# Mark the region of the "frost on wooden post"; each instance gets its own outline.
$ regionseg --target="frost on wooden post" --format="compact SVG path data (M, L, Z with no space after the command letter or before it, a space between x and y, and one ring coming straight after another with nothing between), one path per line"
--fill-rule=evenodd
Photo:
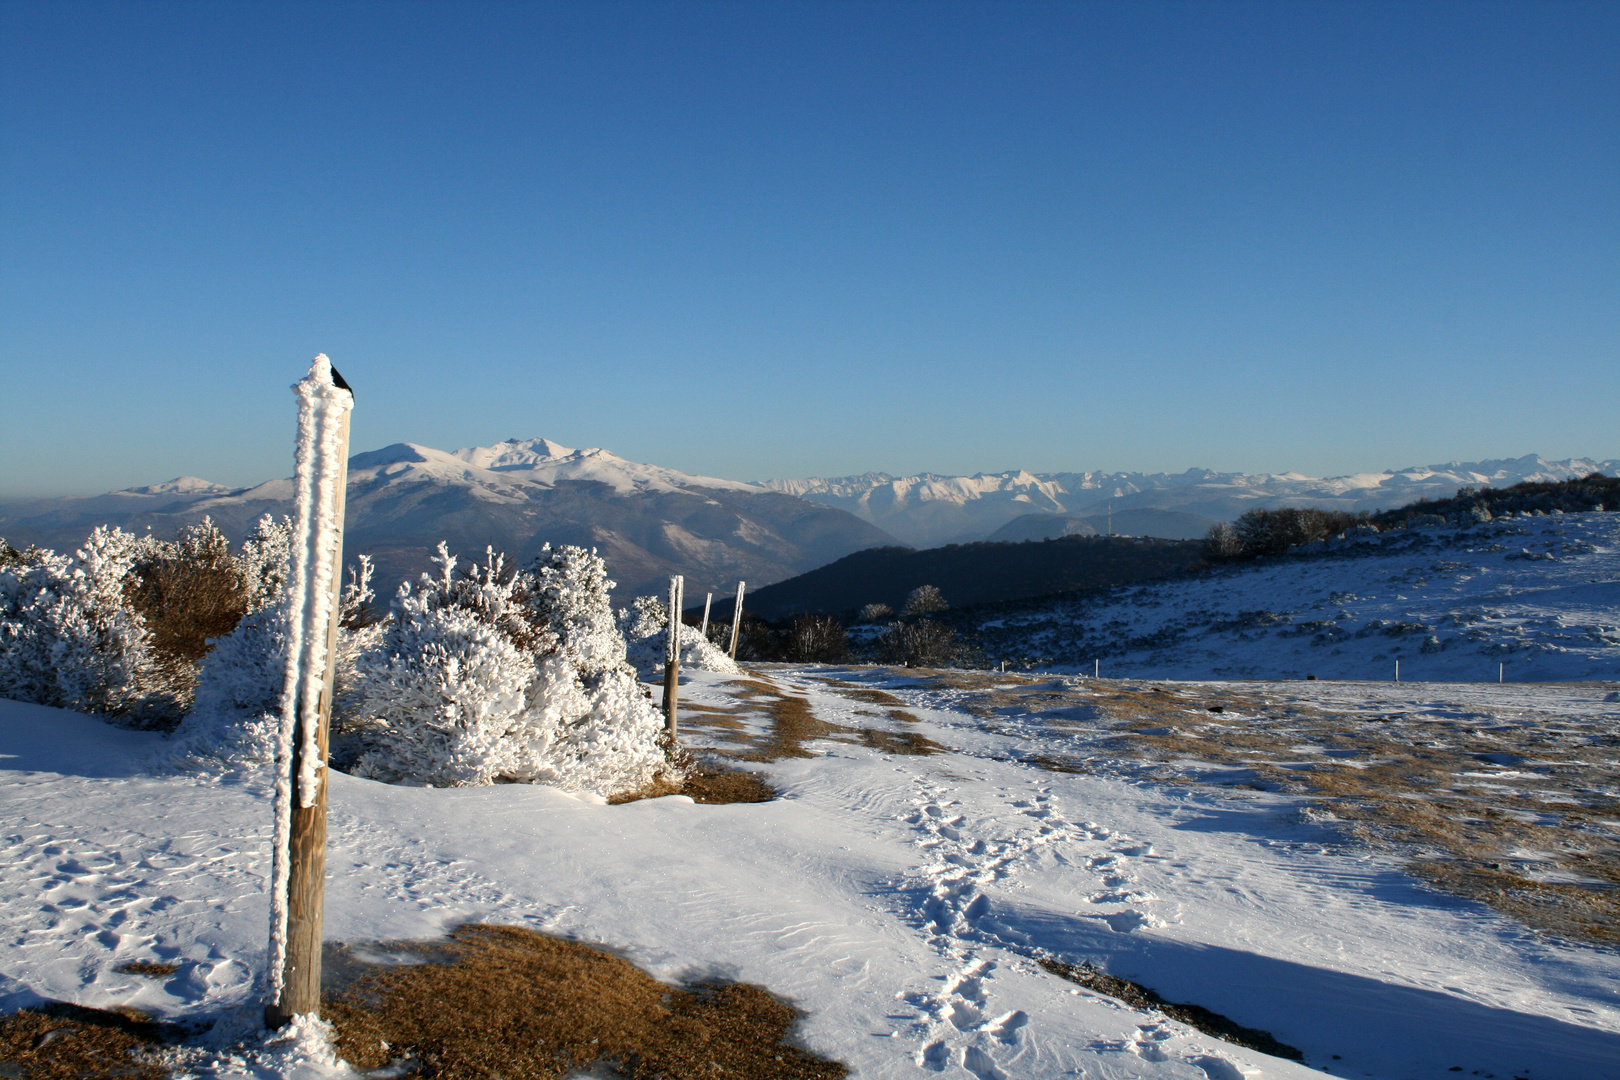
M271 953L268 977L279 998L286 959L291 824L295 783L300 808L315 805L323 762L318 742L321 700L327 666L329 624L333 616L333 585L337 570L346 466L344 433L346 416L354 404L351 392L336 385L328 357L317 355L307 376L292 387L299 401L294 487L295 504L285 593L286 661L276 748L274 875L271 892ZM290 775L295 732L301 734L299 776Z
M680 659L682 630L681 614L684 603L684 576L671 576L669 589L668 616L665 628L665 666L677 663Z

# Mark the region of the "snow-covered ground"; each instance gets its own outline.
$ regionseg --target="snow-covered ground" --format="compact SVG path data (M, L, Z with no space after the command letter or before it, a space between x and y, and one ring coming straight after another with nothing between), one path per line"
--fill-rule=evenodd
M1113 590L1075 600L1013 605L978 624L991 658L1032 661L1042 669L1091 673L1098 658L1103 676L1182 679L1243 678L1392 679L1398 659L1402 678L1417 681L1550 681L1620 678L1620 512L1517 517L1464 529L1432 528L1397 531L1362 540L1310 545L1300 554L1218 569L1201 575Z
M802 756L757 765L782 792L772 803L707 806L676 796L620 806L523 784L435 791L333 776L326 937L346 941L432 937L465 920L508 922L607 945L666 980L716 975L762 984L806 1010L802 1041L863 1077L1279 1077L1614 1077L1620 1056L1620 969L1614 949L1561 942L1408 878L1393 857L1348 841L1283 794L1160 783L1140 775L1051 771L1023 753L1031 733L985 721L966 692L935 692L883 673L778 666L749 678L695 672L684 691L687 741L725 749L773 728L772 702L800 700L831 729ZM0 1009L50 998L198 1020L252 1004L266 941L270 794L262 779L166 775L155 767L165 740L57 710L0 702ZM1267 1032L1304 1052L1305 1065L1241 1049L1047 974L1039 957L1095 966ZM159 980L116 972L134 959L178 963L177 973ZM925 737L947 749L931 755L900 754L885 733ZM1589 693L1571 708L1600 723L1617 708ZM242 1075L254 1065L219 1057L193 1071ZM255 1076L293 1073L286 1052L261 1059ZM1446 703L1446 687L1426 688L1436 709Z

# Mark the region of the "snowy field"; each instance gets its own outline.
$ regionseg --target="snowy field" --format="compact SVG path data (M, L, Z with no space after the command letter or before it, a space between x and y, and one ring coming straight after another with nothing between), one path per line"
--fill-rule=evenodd
M1033 661L1041 668L1090 673L1099 658L1104 676L1171 679L1392 679L1398 660L1404 680L1461 682L1614 679L1620 676L1620 512L1518 516L1459 530L1451 527L1399 530L1365 539L1303 546L1302 553L1212 571L1195 577L1117 589L1080 600L1018 604L977 625L991 658Z
M1097 694L1101 717L1145 685L1021 679L921 677L892 672L774 666L743 678L699 672L685 688L687 742L732 754L768 776L782 796L770 803L703 806L677 796L617 806L524 784L434 791L334 776L326 938L343 942L433 937L469 919L515 924L605 945L670 982L715 976L762 984L805 1010L801 1041L864 1077L1152 1077L1225 1080L1258 1076L1607 1078L1620 1071L1620 969L1615 948L1554 937L1408 875L1396 849L1346 832L1302 795L1207 783L1205 763L1169 773L1095 735L1076 735L1076 701ZM54 709L0 702L0 935L0 1005L6 1012L47 998L201 1021L255 1005L255 977L265 958L270 797L262 779L164 775L164 739ZM1039 958L1095 967L1265 1032L1304 1053L1303 1065L1238 1047L1048 974ZM1541 708L1612 733L1620 707L1588 689L1524 691L1493 706L1466 687L1404 686L1401 710L1526 717ZM1291 684L1292 705L1328 714L1395 711L1385 688ZM281 1055L201 1055L187 1065L193 1075L311 1076L339 1071ZM1185 701L1219 691L1274 705L1276 686L1164 687ZM163 979L120 974L116 967L145 959L180 965Z

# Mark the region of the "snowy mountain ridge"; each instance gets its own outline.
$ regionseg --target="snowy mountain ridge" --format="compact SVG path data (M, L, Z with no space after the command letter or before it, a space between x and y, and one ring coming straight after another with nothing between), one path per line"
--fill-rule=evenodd
M904 477L878 472L843 477L764 481L764 486L850 511L911 543L926 546L983 539L1017 517L1033 513L1098 513L1112 503L1115 509L1182 510L1225 521L1255 507L1312 505L1345 510L1379 510L1430 497L1450 496L1462 486L1507 486L1526 481L1560 481L1598 472L1616 474L1620 459L1572 458L1553 462L1531 453L1518 458L1447 463L1316 478L1299 472L1248 474L1193 468L1180 473L1098 472L1033 473L1022 470L954 477L928 473Z
M463 557L479 556L489 545L521 564L534 556L545 542L599 548L625 594L655 591L670 574L687 574L690 590L733 588L738 577L758 585L795 575L863 548L893 543L894 537L844 512L752 484L690 474L622 458L601 448L577 450L539 437L448 452L404 441L350 457L346 543L350 552L367 551L376 557L382 581L412 574L426 566L426 555L441 538ZM262 513L287 514L294 493L291 479L277 479L246 488L229 488L192 477L92 497L26 501L0 506L0 534L11 542L73 550L98 523L169 534L208 515L230 536L240 539Z

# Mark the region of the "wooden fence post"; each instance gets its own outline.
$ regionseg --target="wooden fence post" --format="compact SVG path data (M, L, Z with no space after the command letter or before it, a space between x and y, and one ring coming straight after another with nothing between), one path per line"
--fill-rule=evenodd
M684 599L684 577L677 575L670 578L669 605L669 616L667 626L664 699L665 720L670 752L674 752L677 736L678 690L680 656L680 640L683 622L681 616Z
M327 757L341 591L341 565L352 391L322 354L295 389L300 399L299 434L295 475L295 523L288 580L286 584L289 646L285 673L276 801L276 846L272 878L270 971L271 999L264 1010L267 1026L280 1027L299 1014L319 1016L324 905L324 877L327 807Z
M709 620L713 593L709 591L706 595L705 605L700 635L707 641L707 628Z
M745 582L739 579L732 623L732 630L729 651L730 658L735 660L737 651L745 588Z

